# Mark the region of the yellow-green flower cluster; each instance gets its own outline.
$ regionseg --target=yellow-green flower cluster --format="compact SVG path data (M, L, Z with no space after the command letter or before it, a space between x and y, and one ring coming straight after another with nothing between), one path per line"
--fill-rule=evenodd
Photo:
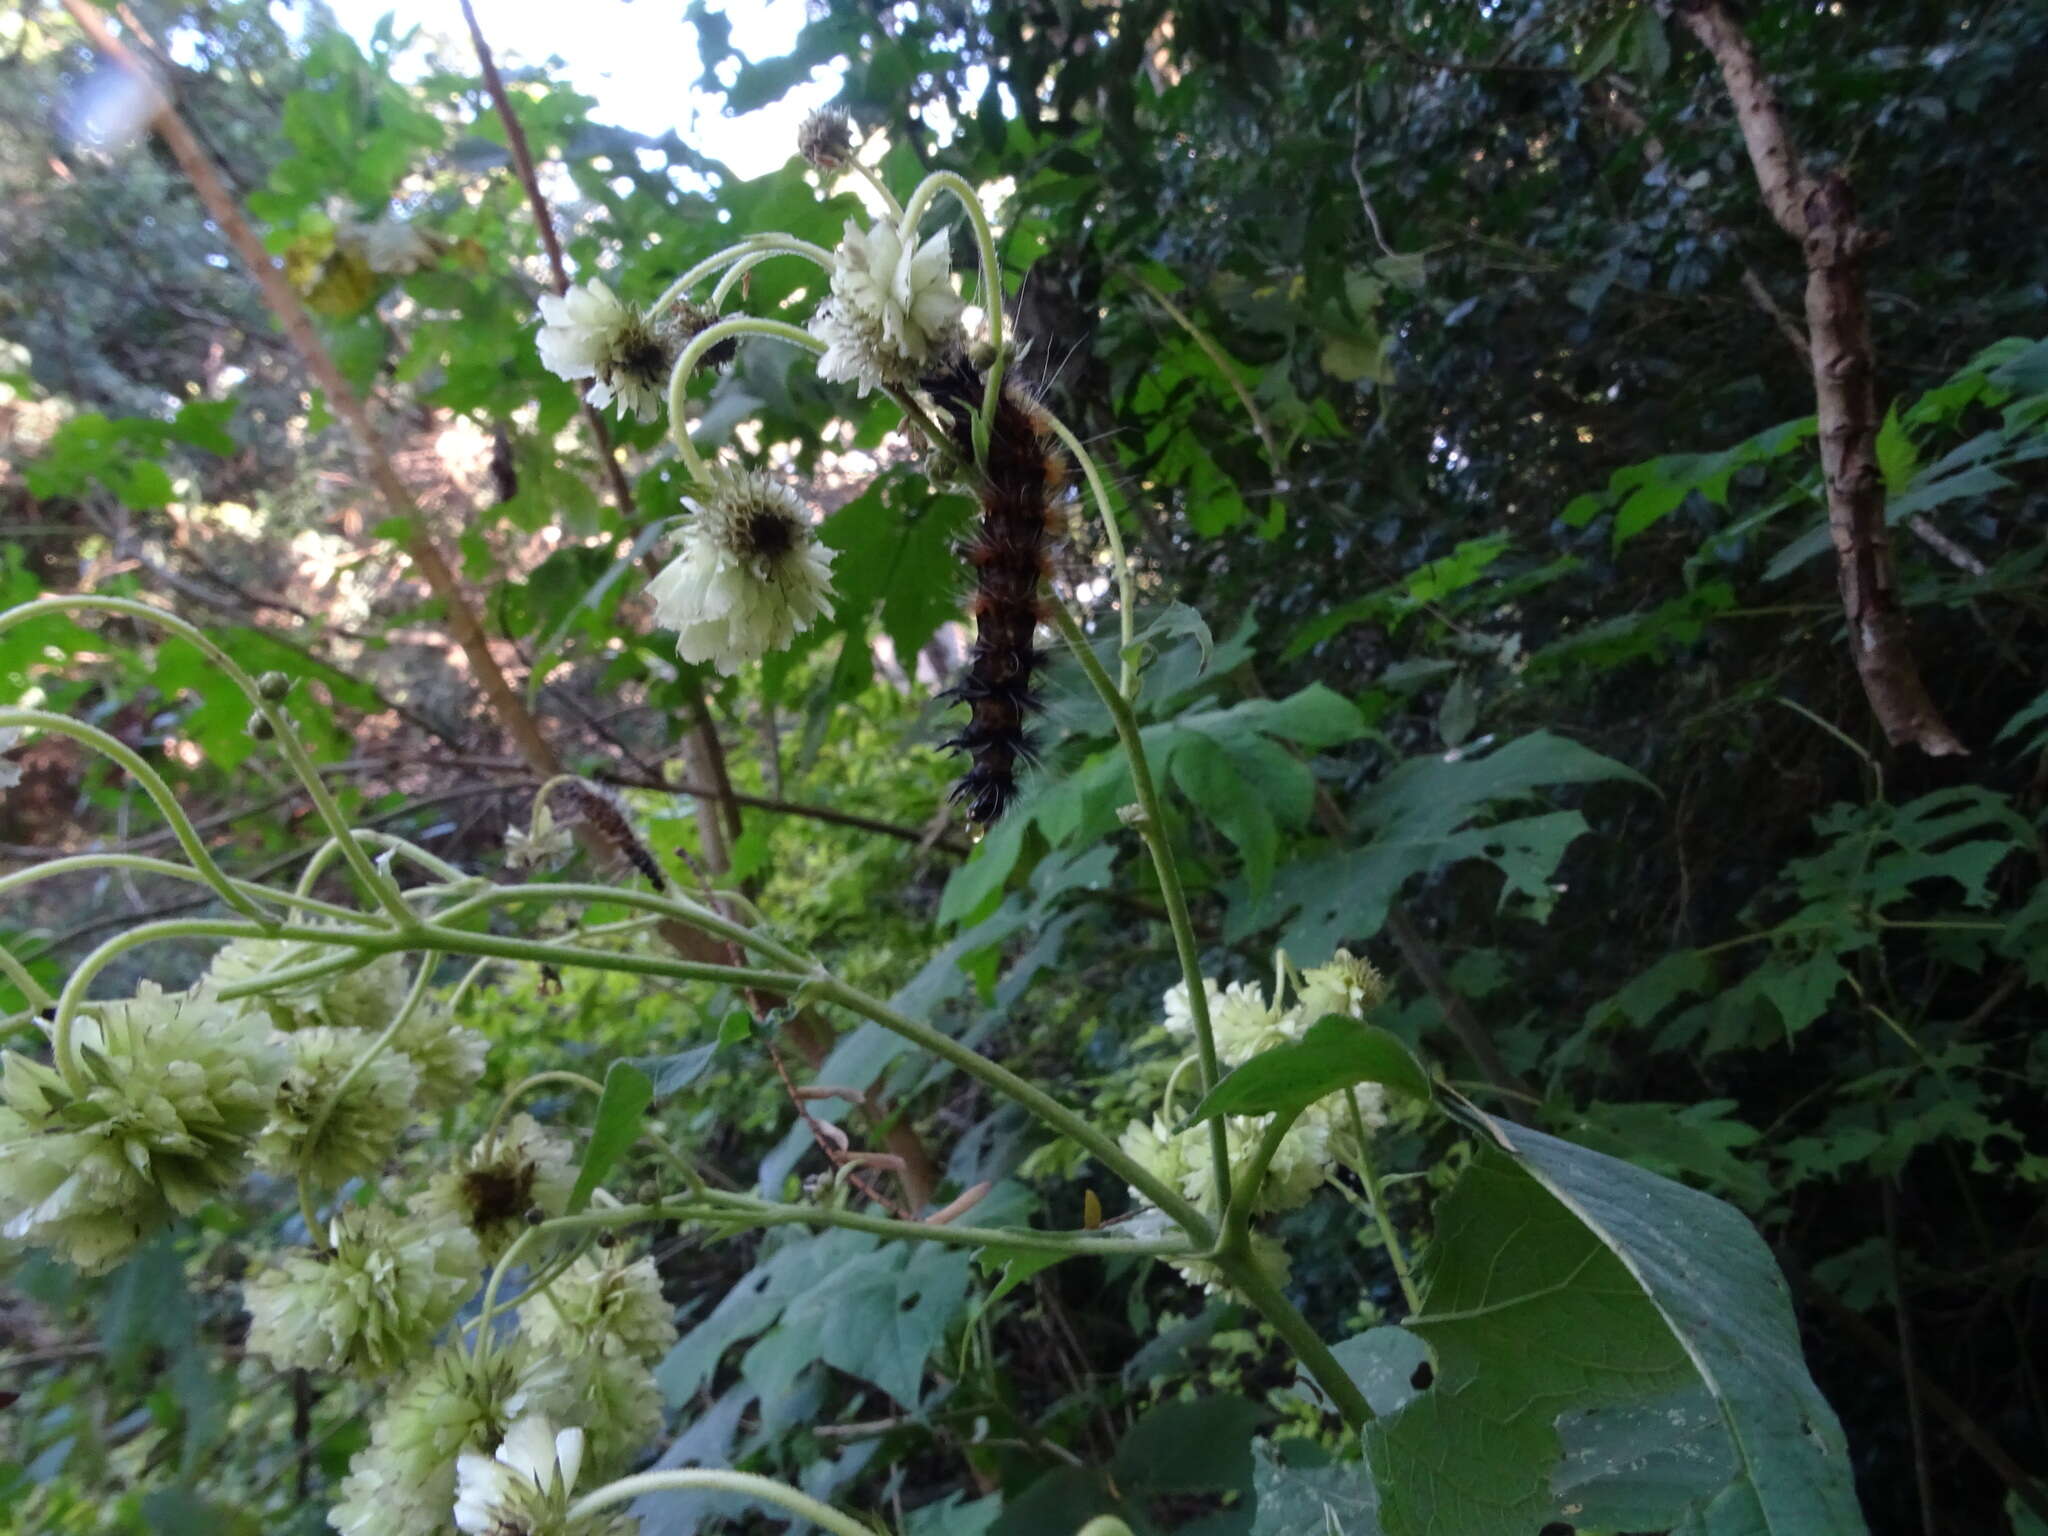
M325 1249L285 1251L248 1281L244 1297L251 1316L247 1347L283 1368L351 1370L374 1376L398 1372L422 1354L475 1288L482 1257L469 1229L453 1223L428 1223L396 1215L384 1208L350 1208L330 1222Z
M567 1359L576 1383L577 1418L592 1436L599 1465L610 1468L633 1456L659 1432L662 1422L661 1398L651 1370L677 1341L672 1307L663 1297L659 1277L650 1256L628 1261L617 1248L581 1256L520 1311L520 1329L540 1351Z
M204 993L169 993L146 982L133 999L94 1004L74 1022L73 1040L84 1082L75 1090L58 1071L11 1050L0 1057L0 1230L7 1238L52 1250L88 1273L109 1269L154 1230L194 1211L240 1176L273 1101L285 1063L266 1026Z

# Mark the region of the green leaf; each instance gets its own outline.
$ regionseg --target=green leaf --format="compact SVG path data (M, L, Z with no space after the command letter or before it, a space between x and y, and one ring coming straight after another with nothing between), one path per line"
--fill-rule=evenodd
M1717 1405L1703 1386L1695 1383L1659 1399L1568 1412L1556 1424L1565 1451L1550 1485L1561 1513L1579 1528L1634 1530L1658 1528L1670 1523L1672 1510L1710 1499L1735 1477L1739 1468Z
M590 1140L566 1210L572 1213L582 1210L601 1181L638 1137L644 1113L654 1097L654 1084L645 1071L627 1060L614 1061L606 1074Z
M1911 482L1918 463L1917 449L1899 419L1898 405L1894 401L1876 438L1875 449L1887 496L1899 496Z
M1378 1497L1362 1463L1335 1462L1311 1442L1293 1438L1284 1442L1260 1441L1254 1448L1254 1488L1257 1508L1251 1536L1383 1536L1377 1515Z
M1737 1211L1717 1199L1563 1141L1488 1118L1484 1122L1536 1178L1619 1256L1679 1340L1716 1405L1735 1447L1742 1475L1706 1504L1689 1531L1827 1532L1855 1536L1867 1530L1856 1500L1849 1454L1839 1423L1806 1370L1787 1287L1761 1237Z
M1362 1083L1379 1083L1428 1100L1433 1090L1428 1075L1400 1039L1387 1030L1337 1013L1320 1018L1301 1038L1263 1051L1224 1076L1200 1103L1186 1124L1195 1125L1221 1115L1293 1114L1330 1095Z
M1209 627L1197 610L1187 604L1175 601L1155 615L1134 637L1132 644L1121 651L1122 660L1142 672L1166 642L1183 637L1193 638L1200 651L1200 670L1206 671L1213 655L1214 643Z
M1224 1395L1162 1404L1141 1417L1121 1441L1109 1470L1117 1485L1135 1496L1221 1492L1251 1488L1253 1473L1251 1437L1267 1416L1265 1410L1241 1397Z
M725 1032L722 1028L719 1041L664 1055L621 1059L619 1063L637 1070L647 1078L649 1085L648 1103L656 1102L683 1090L700 1078L710 1067L726 1043ZM739 1038L746 1039L750 1029L741 1033ZM740 1010L740 1018L746 1019L744 1012Z
M983 1310L995 1303L1038 1273L1073 1255L1053 1250L1033 1248L1011 1248L993 1245L975 1251L976 1261L983 1270L990 1273L1001 1272L997 1282L983 1302Z
M1405 1325L1427 1343L1435 1359L1434 1377L1413 1403L1366 1426L1365 1448L1381 1501L1380 1518L1388 1536L1529 1536L1560 1515L1549 1481L1564 1452L1554 1421L1565 1411L1639 1400L1683 1387L1695 1378L1684 1350L1625 1265L1573 1212L1498 1147L1486 1147L1438 1208L1436 1237L1418 1263L1423 1308Z
M1197 732L1188 732L1174 751L1168 765L1171 777L1189 799L1235 846L1241 857L1247 881L1256 897L1263 897L1271 883L1279 841L1279 829L1263 798L1246 792L1246 783L1228 752Z
M133 461L111 481L111 488L126 507L138 510L159 509L169 504L175 492L169 475L162 465L151 461Z

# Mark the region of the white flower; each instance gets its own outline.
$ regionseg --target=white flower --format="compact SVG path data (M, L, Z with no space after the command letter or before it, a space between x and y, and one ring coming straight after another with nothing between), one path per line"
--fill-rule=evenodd
M570 1410L576 1400L570 1376L560 1361L538 1355L517 1335L502 1338L481 1362L457 1345L446 1347L389 1397L370 1425L370 1443L355 1456L328 1520L340 1536L447 1536L455 1497L457 1457L465 1447L495 1444L521 1414Z
M808 328L828 346L817 365L820 378L855 383L863 396L876 387L913 384L929 362L961 341L960 319L964 306L951 284L948 236L943 230L917 246L914 234L884 220L865 233L850 219L834 256L831 297L818 307Z
M546 867L568 854L574 845L568 828L555 820L548 806L544 802L534 808L530 829L513 826L507 829L505 840L505 855L508 868L517 869Z
M536 343L544 366L564 380L594 379L585 397L588 403L601 409L617 400L622 417L630 411L644 421L654 419L663 405L672 359L669 348L639 309L618 299L600 279L584 285L572 286L565 295L543 295L538 302L544 324Z
M247 1282L244 1299L251 1315L247 1346L283 1368L358 1370L371 1375L389 1374L419 1356L474 1289L481 1258L476 1239L465 1226L408 1221L382 1209L350 1208L330 1222L325 1251L288 1250Z
M0 1235L53 1250L87 1273L108 1269L154 1229L196 1210L244 1171L251 1142L271 1107L284 1062L267 1025L202 993L169 994L145 982L132 1000L95 1004L75 1021L74 1042L83 1055L85 1087L76 1094L57 1071L12 1051L0 1053Z
M384 1161L411 1120L421 1074L409 1056L390 1047L364 1062L374 1037L365 1031L316 1026L286 1036L290 1059L271 1117L256 1142L255 1157L260 1168L287 1178L305 1172L331 1188L354 1176L373 1173Z
M1289 1036L1288 1017L1269 1006L1261 988L1253 983L1233 983L1225 989L1209 978L1203 978L1212 1033L1220 1062L1225 1066L1238 1065ZM1169 989L1163 1000L1165 1029L1178 1040L1193 1043L1195 1031L1191 1001L1184 981Z
M584 1432L579 1428L558 1428L545 1417L531 1413L512 1424L492 1457L466 1448L458 1459L454 1522L468 1536L587 1536L628 1528L625 1518L607 1512L570 1522L565 1514L584 1458Z
M686 662L709 662L727 676L772 651L782 649L820 617L831 617L830 583L832 552L817 541L806 508L794 491L763 472L719 471L705 500L686 502L696 514L682 532L682 551L650 584L657 623L678 633L678 652Z
M528 1211L538 1208L546 1216L562 1215L576 1178L574 1147L568 1141L521 1112L500 1131L483 1138L448 1171L437 1176L408 1205L414 1215L431 1223L447 1219L466 1225L478 1238L486 1261L495 1262L524 1227Z
M22 774L19 764L7 760L4 755L0 755L0 790L13 787L20 783ZM24 732L18 727L0 728L0 754L9 752L20 743Z
M344 234L358 247L371 270L381 274L404 275L432 264L438 255L434 243L409 222L387 213L372 224L351 226Z
M1298 998L1298 1006L1305 1025L1312 1025L1326 1015L1336 1014L1359 1018L1383 1001L1387 993L1387 983L1370 961L1353 955L1349 950L1339 949L1327 964L1306 969Z

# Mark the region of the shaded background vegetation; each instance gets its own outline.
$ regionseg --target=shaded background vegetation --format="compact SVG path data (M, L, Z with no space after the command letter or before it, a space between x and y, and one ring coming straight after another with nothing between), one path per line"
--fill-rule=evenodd
M1771 430L1810 415L1797 252L1764 212L1716 73L1653 8L1610 4L865 6L833 0L787 61L730 58L718 15L678 15L678 52L743 113L829 63L899 183L924 164L1004 187L1000 233L1027 376L1097 450L1117 482L1148 608L1192 604L1219 642L1205 677L1180 639L1154 706L1334 692L1352 713L1233 758L1247 785L1273 750L1311 753L1315 794L1260 823L1189 781L1181 809L1213 968L1265 976L1276 941L1310 961L1337 940L1371 952L1396 979L1400 1027L1490 1105L1706 1186L1743 1206L1785 1256L1815 1373L1845 1421L1875 1530L1999 1530L2010 1491L1968 1441L1988 1436L2039 1477L2048 1413L2042 1366L2048 902L2042 882L2046 352L1998 343L2044 331L2048 10L2036 4L1751 4L1745 18L1807 153L1849 175L1883 244L1870 265L1890 489L1920 510L1894 527L1920 662L1969 757L1934 760L1885 747L1847 661L1809 438ZM465 39L346 38L313 14L137 2L180 103L319 312L515 672L566 756L635 795L650 840L675 871L729 868L856 979L901 986L953 1028L1119 1116L1134 1109L1172 950L1099 758L1107 728L1057 676L1040 796L971 861L942 808L956 591L947 544L965 510L905 474L891 409L829 396L781 348L757 344L701 398L703 432L811 475L840 558L841 618L747 691L677 667L621 558L680 495L654 426L617 430L633 500L622 507L527 330L546 267ZM0 337L6 342L0 600L66 590L153 592L302 679L303 719L351 809L482 863L532 787L292 359L173 167L148 140L102 147L78 135L76 105L104 76L60 10L30 4L0 40ZM178 1467L244 1515L318 1527L319 1481L346 1460L348 1403L324 1400L295 1434L270 1385L194 1362L234 1326L232 1229L169 1254L186 1311L144 1316L133 1275L90 1291L26 1264L0 1322L9 1409L0 1474L38 1529L168 1529ZM1130 1289L1078 1264L1047 1273L967 1328L954 1393L929 1427L856 1438L729 1431L720 1455L926 1504L1024 1487L1068 1450L1105 1461L1136 1406L1190 1381L1263 1395L1279 1387L1234 1313L1160 1276ZM516 100L575 263L642 301L735 230L778 227L830 245L855 202L822 198L801 166L742 183L683 141L609 129L541 69L512 69ZM191 654L106 628L44 626L0 636L5 692L88 713L158 759L242 868L290 864L302 812ZM1034 1198L1072 1221L1086 1176L953 1082L810 1042L831 1079L878 1072L956 1183L1023 1170ZM125 788L57 743L35 742L0 812L7 861L152 834ZM544 996L529 977L494 995L503 1076L552 1041L592 1055L716 1031L721 1004ZM0 919L0 937L54 977L111 929L187 898L144 882L57 885ZM1343 1206L1293 1217L1296 1292L1332 1334L1396 1294ZM689 1113L700 1146L740 1175L806 1165L759 1064L723 1074ZM438 242L435 260L403 278L355 269L335 225L396 211ZM1641 776L1575 784L1557 756L1489 788L1462 771L1538 731L1583 743ZM703 1312L756 1255L665 1246L674 1298ZM678 1434L703 1434L731 1368L678 1386ZM1093 534L1077 522L1060 574L1103 606ZM820 1382L809 1419L874 1419L873 1394ZM769 313L800 279L767 266L746 301ZM732 823L707 800L724 770L746 797ZM1427 1230L1429 1179L1404 1187L1404 1218ZM198 953L154 956L151 975L196 975ZM1409 1165L1441 1170L1450 1148L1409 1140Z

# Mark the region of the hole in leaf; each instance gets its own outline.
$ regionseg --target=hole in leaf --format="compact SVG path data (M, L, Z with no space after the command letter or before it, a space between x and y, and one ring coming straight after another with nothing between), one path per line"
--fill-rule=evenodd
M1575 1536L1576 1527L1564 1522L1551 1522L1540 1529L1537 1536Z
M1433 1366L1426 1360L1417 1365L1410 1377L1410 1385L1418 1391L1427 1389L1433 1384L1434 1378Z
M919 1293L915 1292L902 1298L899 1304L899 1312L908 1313L914 1310L921 1298Z

